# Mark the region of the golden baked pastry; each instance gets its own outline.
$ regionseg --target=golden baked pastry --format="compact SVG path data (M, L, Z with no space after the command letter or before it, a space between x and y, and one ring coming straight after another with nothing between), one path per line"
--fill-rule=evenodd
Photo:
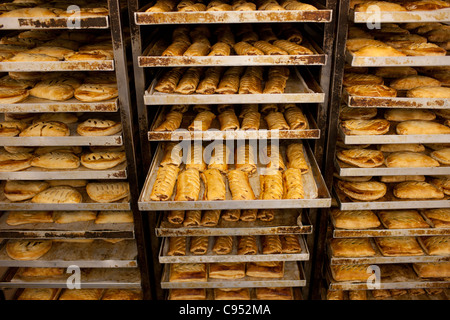
M346 87L346 91L351 95L359 96L378 97L396 97L397 95L397 91L393 88L380 84L372 84L364 85L366 84L362 84L360 85L354 85Z
M440 199L444 198L444 193L437 187L432 184L425 182L407 181L398 184L394 186L393 193L395 197L403 199Z
M89 197L95 202L108 203L120 200L125 198L129 196L130 191L128 182L91 182L86 185L86 191Z
M240 215L239 220L241 221L252 222L256 221L257 215L257 209L242 209Z
M256 300L294 300L293 296L292 289L291 287L278 287L274 288L270 287L259 287L255 289Z
M31 181L11 180L7 180L4 187L3 193L7 199L14 202L17 201L21 201L33 198L37 194L43 191L49 187L49 183L42 181Z
M178 166L170 165L166 165L158 168L156 179L153 185L152 190L150 197L150 200L155 201L165 201L169 200L172 196L176 182L179 170L180 170Z
M394 47L395 49L399 49L410 46L410 45L414 44L425 43L427 42L427 38L419 35L417 34L394 34L387 36L383 37L383 39L387 45Z
M363 290L351 290L347 293L349 294L349 299L352 300L367 300L367 291Z
M389 109L385 111L384 116L385 119L391 121L399 121L420 120L433 120L436 118L436 114L429 110L404 109Z
M373 201L382 198L386 194L387 188L385 184L377 181L358 182L338 181L337 184L338 188L342 191L349 197L354 200L367 201Z
M185 68L179 67L174 67L176 68L171 68L164 72L158 80L154 88L156 91L164 93L172 93L176 90L177 85L185 71Z
M377 67L375 70L375 75L380 76L378 77L393 79L400 78L412 75L416 75L418 74L417 70L411 67L406 66L406 67L401 66L399 67Z
M80 163L85 167L90 169L99 170L103 170L107 169L112 168L126 161L126 156L125 152L95 152L91 153L87 153L82 155L80 159Z
M65 152L49 152L49 153L37 156L34 157L31 161L31 166L36 167L48 169L77 169L80 165L80 158L73 154Z
M246 274L245 273L245 262L224 262L222 263L209 263L209 277L215 279L237 279L244 278Z
M200 224L203 226L209 227L213 227L217 225L219 221L221 213L221 210L205 210L203 213L202 218Z
M233 238L230 236L219 236L215 238L215 241L212 250L215 254L219 255L223 255L230 254L233 248Z
M373 211L369 210L352 210L344 211L336 209L330 211L335 222L335 227L345 229L365 229L376 228L380 226L381 224L378 218Z
M430 227L416 210L383 210L378 212L381 222L389 229L403 229L424 228L428 228Z
M202 78L197 87L195 92L199 94L214 94L219 84L221 75L223 71L223 67L211 67L206 70L203 79ZM217 44L213 46L213 49L209 55L218 55L217 50ZM226 54L223 51L222 54ZM224 44L227 46L229 45Z
M204 70L200 67L190 67L184 73L178 83L174 91L176 93L185 95L194 93L200 81L200 78Z
M61 122L55 121L43 121L41 122L37 122L31 125L22 131L20 132L19 136L24 137L49 136L70 136L70 131L69 127L65 124Z
M300 244L298 235L294 234L289 234L285 235L280 235L281 247L281 252L284 253L299 253L303 250L302 249Z
M446 278L450 277L450 262L443 262L439 263L413 263L413 267L415 271L420 278Z
M105 120L93 118L85 121L81 123L77 126L77 133L82 136L107 136L112 135L118 133L122 130L122 123L111 120Z
M282 171L286 169L286 166L284 162L283 157L278 147L274 144L270 145L265 148L265 153L267 153L263 156L266 158L266 167L268 170L266 175L270 175L273 170L277 170Z
M185 211L183 210L172 210L167 213L167 219L170 223L178 225L183 223L185 215Z
M131 211L124 211L120 210L118 211L99 211L95 220L96 225L97 224L119 223L133 223L133 212Z
M224 131L229 130L238 130L239 128L239 121L233 109L227 109L222 112L218 115L218 119L220 124L220 130Z
M415 120L406 121L402 122L397 125L396 130L397 134L402 134L400 135L409 134L413 134L417 135L424 134L446 134L450 133L450 128L446 126L436 122L431 121Z
M223 210L221 217L224 221L239 221L240 217L241 211L240 209L232 209L228 210Z
M445 56L447 52L446 50L433 43L416 43L410 45L406 47L399 48L398 50L405 54L409 56Z
M426 0L422 1L409 1L404 4L404 6L407 10L412 11L438 10L439 9L449 8L450 6L447 1L435 0Z
M390 82L389 86L397 90L410 90L419 87L437 87L441 86L441 82L438 80L431 77L419 75L412 75L396 79Z
M427 218L430 219L434 226L434 227L439 228L446 228L450 227L450 209L444 208L440 208L438 209L428 209L424 210L424 213Z
M200 191L200 175L199 171L193 168L188 168L180 172L177 179L176 190L174 201L194 201L198 200Z
M264 118L267 123L269 130L289 130L290 128L289 124L286 121L282 112L269 112Z
M181 165L183 158L183 153L182 144L181 144L177 142L169 142L163 144L163 153L164 151L163 157L160 163L161 168L162 167L167 166L173 166L178 167Z
M97 218L97 213L93 211L54 211L52 217L52 221L53 219L54 223L63 224L76 222L87 221L93 221Z
M18 103L24 101L29 95L30 94L28 89L14 88L10 88L0 87L0 102L5 104L9 104Z
M202 288L198 289L172 289L170 290L168 299L171 300L206 300L206 289Z
M118 97L118 89L117 84L91 84L85 83L80 86L74 90L74 97L79 100L85 102L95 102L109 100Z
M56 297L59 291L57 288L25 288L22 292L17 299L18 300L54 300Z
M444 194L449 195L450 195L450 179L445 177L446 178L435 178L431 180L431 183L437 187L441 190L442 190Z
M410 152L394 152L387 156L385 163L387 167L435 167L439 166L439 162L428 156L422 153Z
M255 236L249 235L251 236L239 236L238 239L238 247L237 251L238 255L254 255L258 253L258 249L257 240L256 236Z
M274 40L273 45L280 48L286 52L286 53L283 54L296 55L313 55L314 53L313 51L306 47L295 43L288 40Z
M333 279L336 281L363 282L365 282L372 274L367 271L370 265L364 264L349 264L347 265L330 265L331 270Z
M194 143L193 144L189 146L187 154L185 168L187 169L192 168L197 170L200 172L202 172L207 169L207 165L204 158L204 147L205 146Z
M48 277L55 277L63 275L65 273L65 269L63 268L40 267L26 267L24 268L19 268L18 273L18 275L19 273L21 278L33 278L35 279L41 277L47 278Z
M230 151L226 144L218 143L220 144L214 145L214 149L212 150L212 154L208 164L208 169L218 169L221 173L226 173L228 169L228 165L230 153Z
M300 143L291 143L287 146L286 151L286 156L288 160L287 167L289 168L300 169L302 173L303 174L307 172L308 172L309 168L307 163L306 160L303 149L303 145Z
M371 45L365 46L358 50L353 52L354 56L375 57L399 57L406 56L406 53L403 53L403 52L385 44L381 45Z
M372 295L375 300L383 300L391 297L391 294L389 290L379 289L375 289L377 290L372 290Z
M212 168L213 169L208 169L202 172L200 175L204 185L203 199L212 201L217 200L225 200L226 196L226 187L225 182L223 177L218 169Z
M407 9L401 5L397 3L393 2L381 1L365 1L362 3L356 4L354 8L355 12L374 12L374 10L378 10L382 12L387 11L385 12L407 11Z
M174 263L170 265L170 271L169 282L206 282L207 280L206 264L202 263Z
M65 289L60 296L58 300L100 300L102 296L104 289Z
M380 237L374 238L379 248L381 253L385 256L414 256L423 255L424 253L420 246L415 237L410 237L404 236L406 237Z
M214 290L214 296L215 300L250 300L250 289L248 288L233 288L221 289L217 288L215 289Z
M341 127L345 134L350 135L381 135L386 133L389 131L390 123L388 120L380 119L375 119L371 120L349 120L341 121Z
M363 257L374 256L376 252L373 248L368 238L349 238L345 239L333 238L330 242L330 246L332 250L332 255L335 257Z
M200 226L201 222L201 218L202 212L199 210L189 210L185 212L185 217L183 222L183 226L188 227Z
M56 112L58 113L45 113L38 116L34 119L33 118L33 123L41 121L57 121L62 122L66 124L69 124L78 122L78 117L76 114L68 113L62 113Z
M284 261L270 261L268 262L248 262L247 265L246 275L250 277L265 278L282 278L284 275Z
M302 173L300 169L293 168L289 168L282 173L283 177L283 184L284 192L283 199L304 199L305 195L303 185Z
M426 237L420 237L420 242L422 243L425 250L428 255L448 256L450 252L450 237L448 236L430 236Z
M56 187L51 187L35 195L31 200L32 203L82 203L82 196L75 188L67 186L58 186Z
M417 87L407 91L407 97L412 98L439 98L446 99L450 98L450 87L445 87L427 86L423 86L421 87Z
M202 255L206 254L207 250L208 250L209 238L208 236L193 236L195 237L190 237L190 247L189 252L195 255Z
M104 292L101 300L142 300L142 293L140 290L128 289L106 289Z
M378 40L363 38L353 38L351 39L347 39L346 44L346 49L350 51L357 51L367 46L388 46L383 42Z
M260 175L260 183L261 189L259 198L263 200L281 200L283 197L284 188L283 187L283 176L281 170L275 169L277 170L272 170L268 174Z
M248 174L251 175L255 173L257 169L256 163L257 159L254 148L252 144L241 144L237 146L235 154L235 168Z
M416 143L418 144L387 144L379 145L377 146L380 151L385 152L422 152L426 151L424 145L420 144Z
M47 253L51 249L52 245L52 240L32 240L20 239L18 240L8 240L6 247L6 251L8 255L11 259L18 260L34 260L38 259Z
M7 224L12 226L33 223L53 223L52 212L50 211L9 211L6 221Z
M263 235L262 237L261 235L262 241L262 253L265 254L281 254L282 252L282 245L280 237L277 235Z
M289 124L290 130L305 130L309 128L309 124L308 120L300 108L294 105L292 106L291 106L285 110L284 115L288 124Z
M369 168L378 167L384 164L384 157L382 152L377 150L363 149L351 149L345 150L346 149L342 150L336 151L336 155L339 160L343 162L357 167L364 168Z
M216 90L215 91L216 93L223 94L234 94L238 92L240 80L240 76L243 72L243 68L241 67L229 67L224 73L220 80Z
M32 163L33 155L30 153L17 153L1 152L0 150L0 171L5 172L20 171L28 168L32 166L31 161Z
M336 300L339 301L344 300L344 291L342 290L327 290L327 300L332 300L332 301Z
M424 34L427 38L429 42L437 43L442 42L449 41L450 39L450 29L448 25L444 24L443 24L429 31Z
M372 74L347 73L345 73L343 77L343 85L347 87L351 86L360 85L382 85L385 83L384 82L383 78Z

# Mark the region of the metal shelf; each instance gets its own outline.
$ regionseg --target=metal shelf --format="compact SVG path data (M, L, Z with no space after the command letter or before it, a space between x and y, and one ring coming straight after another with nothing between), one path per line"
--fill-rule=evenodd
M60 71L114 71L114 60L90 60L88 61L44 61L22 62L0 62L0 72L37 72Z
M210 130L206 131L190 131L187 129L191 122L194 118L196 114L188 112L184 113L180 128L175 131L168 132L154 131L165 119L165 115L168 110L164 107L160 107L148 133L148 137L149 141L174 141L187 139L196 140L227 140L232 139L237 140L260 139L319 139L321 130L317 128L317 125L309 112L304 113L309 123L309 129L301 130L269 130L266 123L261 117L259 130L239 130L221 131L219 122L217 118L212 121Z
M251 222L238 221L236 222L225 221L221 218L216 227L184 227L181 225L174 225L167 220L167 212L165 212L162 218L157 225L155 229L157 237L186 236L211 236L230 235L234 236L243 235L261 235L284 234L311 234L313 229L312 223L310 222L308 214L303 214L300 209L286 209L284 210L277 210L272 221L268 222L259 221Z
M166 201L153 201L149 200L153 185L155 181L159 164L163 156L160 144L157 149L138 202L139 209L143 211L183 210L193 210L197 209L204 210L229 209L239 209L243 208L250 209L256 209L263 208L272 209L326 207L331 206L331 199L329 196L328 191L323 181L313 155L309 147L304 146L304 153L310 169L307 173L302 175L305 193L305 199L262 200L231 200L231 194L227 187L226 201L206 201L202 200L194 201L176 201L172 200ZM259 176L250 177L250 183L254 193L258 196L260 188ZM202 183L200 193L203 194L203 185Z
M293 299L291 300L304 300L302 296L301 289L302 288L296 287L291 287L292 291ZM206 291L206 300L215 300L214 297L214 289L205 289ZM248 300L258 300L260 299L256 299L256 295L255 288L247 288L250 292L250 299ZM169 296L170 294L169 292L165 298L165 300L169 300Z
M255 255L237 255L237 238L234 236L233 243L233 249L231 253L226 255L217 255L212 250L214 243L214 239L210 237L208 250L205 255L194 255L189 252L190 244L190 238L187 239L186 244L186 256L170 256L167 254L169 249L169 238L164 238L161 244L159 255L159 262L168 264L173 263L205 263L228 262L249 262L272 261L305 261L309 260L310 256L305 239L299 235L299 240L302 251L299 253L293 253L287 254L283 253L279 254L262 254L262 247L261 238L258 236L258 249L260 253Z
M79 17L76 18L64 17L45 18L39 17L0 17L0 29L5 30L39 29L73 29L74 21L76 19L77 25L77 29L104 29L109 28L109 19L107 15L103 16Z
M285 93L279 94L189 94L191 95L161 93L153 90L159 78L158 76L154 78L149 88L145 91L144 98L145 105L165 105L188 104L238 104L261 103L324 103L325 95L320 87L308 72L303 72L302 76L296 67L295 72L291 72L291 76L287 81Z
M53 267L66 268L72 265L76 265L81 268L133 268L137 266L136 258L137 254L136 242L133 240L126 240L116 243L109 243L102 240L95 240L91 243L59 242L53 241L52 247L47 253L37 260L24 261L11 259L6 252L5 244L0 249L0 266L5 267Z
M347 50L346 53L345 59L348 64L352 66L359 67L370 67L409 66L413 67L424 66L450 66L450 55L442 56L410 56L388 57L376 57L356 56Z
M441 10L419 11L406 11L390 12L382 11L377 14L377 22L384 23L392 23L427 22L440 22L444 23L450 21L450 10L446 9L439 9ZM352 9L349 16L350 20L356 23L366 23L369 21L373 21L373 12L356 12Z
M195 288L245 288L268 287L301 287L306 285L306 282L303 267L296 262L291 261L285 262L284 271L284 276L281 278L258 278L245 276L244 278L231 280L227 279L209 279L205 282L169 282L170 270L170 264L164 265L162 278L161 281L161 285L162 289Z

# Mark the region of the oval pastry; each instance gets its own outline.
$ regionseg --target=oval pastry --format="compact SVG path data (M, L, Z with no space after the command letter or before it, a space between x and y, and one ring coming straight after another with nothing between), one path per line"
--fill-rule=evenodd
M6 251L9 257L15 260L35 260L40 258L50 250L52 246L52 240L9 240L6 245Z

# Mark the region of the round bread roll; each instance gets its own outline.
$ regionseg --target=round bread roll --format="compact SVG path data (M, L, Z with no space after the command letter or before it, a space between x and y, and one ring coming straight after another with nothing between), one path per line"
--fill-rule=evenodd
M88 119L78 125L77 129L77 133L82 136L105 136L112 135L121 131L122 127L121 123L111 120L92 119Z

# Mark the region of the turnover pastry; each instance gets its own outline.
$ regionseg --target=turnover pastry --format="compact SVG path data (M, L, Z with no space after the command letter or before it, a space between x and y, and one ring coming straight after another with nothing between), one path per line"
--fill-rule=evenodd
M82 165L87 168L97 170L103 170L115 167L115 166L126 161L126 157L125 152L93 152L91 153L87 153L82 155L80 159Z
M6 251L8 255L11 259L18 260L34 260L38 259L47 253L51 249L52 245L52 240L8 240L6 247Z
M130 193L129 185L128 182L91 182L86 185L86 191L89 197L94 201L104 203L108 203L120 200L128 197Z
M369 210L341 210L335 209L331 211L334 222L336 228L349 229L365 229L376 228L380 226L381 224L378 218L373 211Z
M178 167L181 165L183 158L183 147L181 143L175 142L168 142L163 145L163 148L164 152L163 157L160 163L160 166L165 166L170 165Z
M439 188L432 184L425 182L407 181L398 184L394 186L393 192L395 197L403 199L440 199L444 198L444 194Z
M0 102L5 104L9 104L18 103L24 101L29 95L29 90L27 89L15 88L10 88L0 87Z
M406 95L410 98L427 98L446 99L450 98L450 87L446 87L442 86L443 87L429 86L421 86L423 87L418 87L408 90Z
M277 235L264 235L266 236L261 236L262 238L262 253L265 254L281 254L282 252L282 245L280 237Z
M270 112L263 118L266 120L269 130L289 130L290 128L284 117L283 113L279 112Z
M94 102L103 101L115 98L118 96L118 89L117 84L91 84L85 83L80 86L74 90L74 97L79 100L85 102Z
M380 237L374 238L381 252L385 256L412 256L423 255L424 253L420 246L415 237L403 237Z
M397 229L428 228L430 227L416 210L383 210L378 213L381 221L388 229Z
M397 49L408 56L445 56L447 52L445 49L433 43L414 43L404 47Z
M434 227L439 228L446 228L450 227L450 209L444 208L441 208L437 209L430 209L424 210L424 213L427 218L433 223Z
M389 167L435 167L439 166L439 162L430 157L422 153L410 152L395 152L386 157L386 166Z
M391 12L400 11L407 11L407 9L401 5L393 2L379 1L364 1L364 2L357 4L356 4L354 8L355 12L374 12L374 10Z
M204 190L203 197L204 200L212 201L217 200L226 200L226 187L224 178L218 169L214 168L210 169L204 170L201 174L201 178L203 182L204 186Z
M238 169L229 170L227 174L228 181L229 187L231 192L232 200L255 200L256 198L254 194L248 178L248 173Z
M0 136L9 137L17 136L23 130L28 127L28 124L22 121L17 121L11 120L13 121L6 121L0 122Z
M77 169L80 165L80 158L73 154L65 152L50 152L45 154L34 157L31 161L31 166L48 169Z
M358 85L354 85L346 87L346 91L351 95L357 96L374 97L397 97L397 90L387 86L380 84L360 84Z
M237 55L264 55L265 53L261 50L255 47L249 43L245 41L241 41L234 44L233 48L235 51Z
M175 196L174 201L197 201L199 197L200 189L200 175L199 171L193 168L188 168L179 173L176 185L176 192Z
M336 155L339 160L343 162L357 167L364 168L372 168L381 166L384 162L384 157L382 152L377 150L365 149L346 149L340 150L336 152Z
M284 253L299 253L303 250L302 249L300 244L298 235L294 234L289 234L285 235L280 235L281 245L281 252Z
M234 221L239 221L241 213L241 210L239 209L229 209L227 210L223 210L221 217L224 221L231 221L236 222Z
M433 120L436 118L436 114L433 112L429 110L404 109L390 109L385 111L384 116L385 119L391 121L397 121L420 120Z
M122 127L121 123L111 120L105 120L93 118L85 121L81 123L77 126L77 133L82 136L107 136L115 134L121 131Z
M234 130L238 130L239 128L239 121L233 109L226 109L218 115L218 117L220 125L220 129L221 131Z
M32 166L31 163L33 155L29 153L18 153L0 152L0 172L7 172L18 171L26 169Z
M30 95L35 97L44 99L60 101L64 101L69 99L73 97L74 93L74 88L69 84L64 82L57 79L52 79L48 80L45 80L38 83L29 91Z
M99 211L95 220L95 224L107 224L114 223L112 224L121 223L133 223L133 212L128 210L124 211L118 210L120 211Z
M372 274L368 272L370 265L364 264L350 264L348 265L330 265L332 276L335 281L363 282L367 281L367 280Z
M426 151L424 145L420 144L416 143L418 144L387 144L379 145L377 146L380 151L385 152L422 152Z
M410 135L431 134L450 134L450 128L446 126L436 122L430 121L414 120L406 121L402 122L397 125L396 130L397 134L404 135Z
M431 183L437 187L441 190L442 190L445 195L450 195L450 178L435 178L431 180Z
M246 274L245 271L245 262L224 262L222 263L213 263L209 264L209 277L215 279L237 279L244 278Z
M385 83L384 82L383 78L376 75L370 74L349 73L345 73L343 77L343 85L347 87L351 86L360 85L382 85Z
M430 153L430 156L434 159L438 161L440 163L444 165L450 165L450 148L446 148L438 150L437 150Z
M284 115L287 122L289 124L290 130L305 130L309 128L309 124L308 120L300 108L295 105L289 105L289 107L285 109Z
M214 299L217 300L251 300L250 297L250 289L248 288L222 288L224 289L215 288L214 291Z
M437 10L442 9L449 8L450 5L446 1L436 0L426 0L424 1L414 1L406 2L404 5L405 8L410 11L414 11Z
M414 262L413 267L415 271L420 278L446 278L450 277L450 262L442 262L440 263L415 263Z
M172 282L198 282L196 281L202 282L206 282L207 280L206 264L202 263L174 263L170 265L170 272L169 281Z
M97 213L93 211L54 211L52 217L54 223L62 224L78 222L93 221L97 218Z
M223 94L234 94L238 92L240 80L240 77L242 73L244 68L240 66L238 67L231 67L226 70L221 78L216 90L216 93Z
M183 56L206 56L209 52L211 47L209 42L206 38L202 40L204 41L198 41L191 44L186 50L183 54Z
M10 211L7 216L6 223L13 226L18 225L34 223L53 223L53 219L51 211Z
M20 132L19 136L23 137L56 136L70 136L70 130L68 126L64 123L56 121L41 121L33 124L28 127Z
M150 200L155 201L165 201L169 200L172 196L176 182L179 170L180 170L178 166L172 165L166 165L158 168L156 179L153 185L152 190L150 197Z
M219 221L221 213L221 210L205 210L203 213L202 218L200 223L202 226L209 227L213 227L217 225Z
M25 288L22 292L17 299L18 300L41 300L45 301L50 300L54 300L56 297L59 291L59 289L55 288Z
M185 211L183 210L172 210L167 213L167 219L170 223L178 225L182 224L184 220L185 215Z
M432 255L447 256L450 254L450 237L448 236L429 236L427 237L420 237L420 242L422 243L425 250L428 255Z
M233 248L233 238L230 236L219 236L215 238L215 241L212 250L215 254L219 255L223 255L230 254Z
M341 121L341 126L345 134L350 135L381 135L386 133L389 131L390 123L388 120L380 119L376 119L372 120L349 120Z
M358 182L338 181L337 184L339 189L345 194L349 197L354 200L367 201L373 201L382 198L386 194L387 188L385 184L377 181Z
M44 181L26 181L12 180L8 180L5 184L3 192L7 199L14 202L19 201L27 200L32 198L39 193L45 190L49 187L49 183Z
M37 203L82 203L82 196L75 188L67 186L58 186L56 187L51 187L39 193L32 198L30 202Z
M365 257L374 256L376 252L373 248L368 238L349 238L345 239L333 238L330 243L331 250L334 257Z
M397 90L410 90L419 87L437 87L441 86L441 82L438 80L431 77L419 75L412 75L396 79L390 82L389 86Z

